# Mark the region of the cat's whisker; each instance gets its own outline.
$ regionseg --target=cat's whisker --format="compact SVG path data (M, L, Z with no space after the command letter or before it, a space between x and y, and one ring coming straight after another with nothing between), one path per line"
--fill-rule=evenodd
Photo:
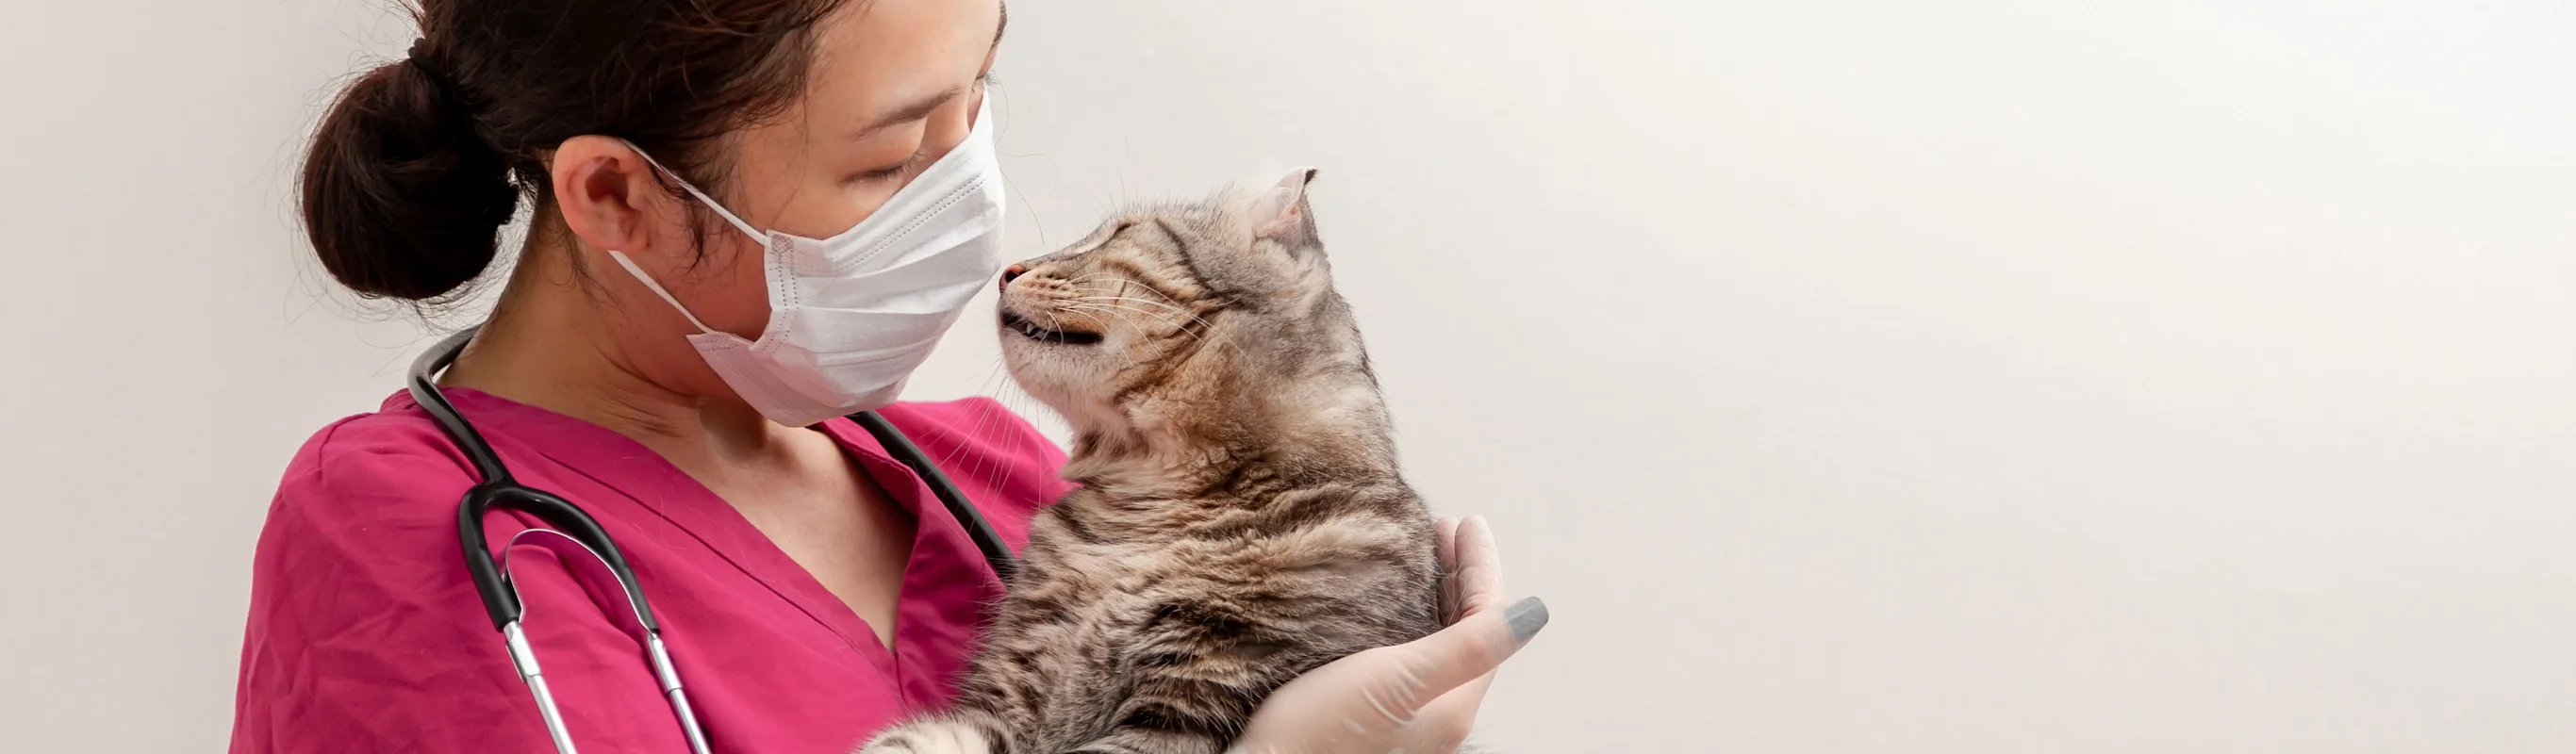
M1173 321L1167 317L1158 313L1133 307L1108 305L1092 303L1082 303L1080 304L1067 304L1066 309L1070 311L1105 312L1131 312L1153 318L1166 325L1174 325Z
M1188 317L1203 325L1208 324L1205 320L1200 318L1194 313L1181 309L1146 300L1123 296L1078 296L1067 300L1079 302L1090 302L1085 305L1117 305L1125 303L1133 303L1159 305Z
M1134 279L1121 276L1113 280L1141 290L1168 301L1157 301L1129 296L1114 294L1107 296L1083 296L1078 298L1082 300L1092 300L1109 299L1164 307L1191 317L1203 326L1212 327L1212 325L1171 298L1168 294ZM1095 275L1104 275L1107 273L1095 273Z
M1090 322L1105 335L1110 325L1096 314L1106 312L1113 314L1110 310L1085 308L1068 307L1065 311L1079 315L1085 320Z
M1008 409L998 402L984 405L965 436L971 441L980 441L988 439L984 433L989 425L998 430L999 425L992 425L993 419ZM988 394L995 392L992 388L996 379L1002 374L1004 362L997 357L994 370L989 373L980 392ZM955 454L962 452L973 443L961 443L950 452L952 458L942 461L952 461ZM979 458L978 466L982 465Z
M1075 304L1071 306L1089 307L1100 310L1132 312L1153 318L1179 332L1203 343L1208 342L1204 331L1191 329L1184 323L1177 322L1167 315L1152 311L1116 303L1114 299L1112 303L1089 303ZM1187 312L1181 312L1184 316L1188 316L1203 327L1213 327L1210 323ZM1128 301L1139 301L1134 299L1122 299Z
M1173 304L1181 303L1159 289L1144 284L1134 279L1121 277L1120 281L1169 301Z
M1188 317L1193 321L1204 327L1213 327L1213 325L1197 314L1186 309L1172 304L1127 296L1109 296L1105 297L1091 296L1089 297L1078 297L1074 300L1095 301L1124 302L1159 306Z
M1092 303L1078 303L1065 306L1067 311L1095 312L1130 312L1154 318L1164 324L1173 328L1175 332L1188 336L1202 343L1207 342L1205 335L1172 320L1168 316L1134 307L1107 305Z
M998 439L1015 433L1009 431L1009 426L1016 416L1025 416L1026 409L1013 400L1014 394L1023 394L1012 380L1006 379L1001 382L1001 389L993 391L995 402L1002 409L989 412L990 427L994 434L989 439ZM997 457L985 456L980 458L966 476L997 488L1009 470L1008 464ZM992 461L990 477L985 474L988 460Z
M1066 311L1078 314L1098 328L1099 328L1104 336L1109 328L1109 323L1092 314L1090 310L1084 305L1075 305L1066 307Z
M994 358L991 368L984 372L984 381L975 394L994 395L994 382L1005 376L1005 360ZM984 440L984 424L994 413L993 407L984 407L984 412L979 412L971 430L966 430L966 436L971 440ZM940 459L940 466L946 466L956 460L957 453L965 453L971 443L958 443L955 448L948 448L948 455Z
M1005 385L1006 390L1001 399L1005 406L1010 408L1012 413L1024 419L1032 415L1039 403L1034 396L1021 389L1014 381ZM986 481L988 485L997 488L1006 480L1008 469L1003 466L996 466L993 477Z

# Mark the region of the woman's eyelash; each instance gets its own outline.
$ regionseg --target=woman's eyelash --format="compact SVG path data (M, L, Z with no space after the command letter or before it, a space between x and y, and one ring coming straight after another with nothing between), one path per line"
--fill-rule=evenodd
M866 171L855 176L853 180L861 182L886 180L898 177L912 168L917 161L918 154L897 164L882 168Z
M853 177L852 182L869 182L891 180L899 177L919 166L924 156L921 152L917 151L896 164L863 172Z

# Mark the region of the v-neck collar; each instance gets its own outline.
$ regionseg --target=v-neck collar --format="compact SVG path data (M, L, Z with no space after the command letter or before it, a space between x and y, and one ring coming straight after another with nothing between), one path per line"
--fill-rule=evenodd
M865 475L910 515L917 524L899 589L892 647L879 641L874 628L730 505L702 484L639 442L593 423L467 388L447 388L442 391L495 444L516 444L606 488L618 491L708 547L712 552L810 617L898 684L905 698L920 704L945 697L949 682L936 662L924 663L916 654L937 649L961 627L970 632L979 622L981 606L1002 594L1003 585L963 527L911 469L895 459L872 436L843 418L817 425ZM385 402L383 410L418 409L407 394L397 393Z

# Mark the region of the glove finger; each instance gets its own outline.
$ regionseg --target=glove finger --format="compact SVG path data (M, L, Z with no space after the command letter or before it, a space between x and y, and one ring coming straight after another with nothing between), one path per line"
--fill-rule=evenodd
M1396 646L1370 651L1394 653L1395 669L1402 674L1406 693L1401 701L1412 708L1400 711L1400 720L1409 720L1423 707L1439 697L1492 672L1517 651L1521 643L1505 614L1513 611L1494 609L1467 616L1451 626L1422 639ZM1535 598L1526 601L1537 605Z
M1502 611L1506 596L1499 550L1483 517L1471 516L1459 522L1455 535L1452 586L1456 593L1459 618Z

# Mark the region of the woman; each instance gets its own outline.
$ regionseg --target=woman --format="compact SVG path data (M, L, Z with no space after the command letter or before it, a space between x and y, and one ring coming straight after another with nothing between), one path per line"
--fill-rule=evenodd
M435 302L481 277L520 198L533 199L533 227L492 317L441 383L521 481L582 504L621 545L655 608L716 751L841 752L908 713L940 708L971 653L973 629L1002 584L917 477L839 414L875 407L944 467L1014 547L1031 513L1062 493L1059 450L991 401L884 405L999 261L991 258L999 210L961 220L902 192L928 171L948 182L990 160L983 82L1005 23L1000 0L426 0L410 59L377 68L351 85L315 135L301 181L307 231L325 268L359 294ZM545 751L552 746L465 574L453 534L458 497L478 479L457 449L405 394L319 431L290 463L259 544L238 692L234 751ZM1355 656L1306 675L1266 701L1242 741L1255 752L1454 751L1495 668L1536 626L1507 626L1490 537L1473 521L1444 527L1463 618L1433 638ZM685 752L682 733L637 648L567 562L540 548L512 548L528 633L577 743L591 751ZM897 243L949 272L875 283L802 268L797 255L867 233L895 237L924 226L942 233ZM533 522L497 513L487 525L496 545ZM821 314L800 297L828 289L844 306Z

